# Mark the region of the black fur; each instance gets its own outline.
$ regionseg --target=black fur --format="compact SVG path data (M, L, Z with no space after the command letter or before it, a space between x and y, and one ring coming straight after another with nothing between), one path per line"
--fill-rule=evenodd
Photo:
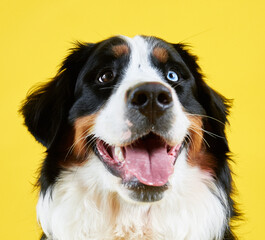
M197 88L196 97L199 102L205 111L206 118L204 118L204 129L214 134L210 134L204 133L204 138L209 145L207 145L207 151L213 153L217 160L216 177L218 184L225 192L228 198L230 209L228 219L232 219L240 216L231 197L233 193L233 189L231 172L229 166L230 152L225 132L225 128L226 124L229 124L227 117L229 114L229 110L231 106L231 100L229 100L209 87L203 79L204 77L197 62L198 58L189 52L187 45L182 44L173 44L174 47L180 55L191 72L195 79ZM236 239L236 238L229 225L223 238L227 240Z
M42 235L40 240L46 240L47 239L45 235L44 234Z

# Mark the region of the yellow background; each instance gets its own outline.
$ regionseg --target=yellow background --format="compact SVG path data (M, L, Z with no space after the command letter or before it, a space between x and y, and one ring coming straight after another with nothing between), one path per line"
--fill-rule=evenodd
M265 2L261 0L207 0L165 0L161 1L137 0L132 1L120 0L52 0L1 0L0 5L0 107L0 136L1 165L0 176L0 240L22 239L29 240L38 239L40 231L36 222L35 209L37 194L32 185L36 179L36 171L43 157L44 148L34 140L22 125L22 120L17 111L29 88L33 85L54 76L58 66L75 40L94 42L118 34L133 36L137 34L154 35L172 42L184 41L191 44L194 52L200 56L200 63L207 76L208 83L227 97L235 100L230 119L231 125L227 131L235 162L233 168L236 175L235 180L238 190L237 200L240 208L245 214L245 220L237 229L240 239L250 240L265 239L265 195L264 190L265 168L265 146L264 142L265 130L265 47Z

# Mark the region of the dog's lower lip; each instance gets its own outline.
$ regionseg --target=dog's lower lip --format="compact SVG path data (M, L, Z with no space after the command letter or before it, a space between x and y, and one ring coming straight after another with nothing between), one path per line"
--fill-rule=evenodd
M133 179L130 180L132 181L126 182L122 181L122 186L129 190L130 190L129 196L132 199L139 202L149 202L147 203L159 201L163 198L164 194L164 193L169 187L169 183L164 184L166 185L160 186L149 186L141 183L135 178Z
M130 189L135 189L139 190L140 189L150 188L164 190L168 189L169 184L168 182L165 184L161 186L157 187L153 186L149 186L141 183L135 178L134 179L130 179L132 180L125 182L127 181L122 181L122 184L125 188Z

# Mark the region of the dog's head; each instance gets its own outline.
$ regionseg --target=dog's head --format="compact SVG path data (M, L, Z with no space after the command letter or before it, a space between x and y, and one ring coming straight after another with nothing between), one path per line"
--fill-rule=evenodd
M56 77L50 82L31 93L27 98L22 108L22 112L25 118L25 123L34 137L46 147L48 155L42 168L40 183L43 192L56 182L61 170L82 164L96 158L104 166L106 178L114 182L111 191L116 191L124 198L131 201L151 202L161 200L166 192L171 186L171 179L174 174L179 155L187 155L186 162L191 166L197 167L224 183L230 190L230 181L225 179L224 174L227 170L226 155L229 151L224 132L228 106L225 99L209 87L204 81L195 57L187 51L187 47L181 44L171 44L157 38L140 36L131 39L120 35L95 44L79 44L66 59Z

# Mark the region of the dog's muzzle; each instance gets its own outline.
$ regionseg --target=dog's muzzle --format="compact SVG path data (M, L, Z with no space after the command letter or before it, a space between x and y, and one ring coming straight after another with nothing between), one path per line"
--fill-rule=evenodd
M171 89L161 83L155 82L150 82L138 85L128 90L126 96L126 113L125 118L129 128L130 133L130 137L126 142L116 146L111 145L99 139L97 141L97 151L102 161L111 173L122 179L122 183L125 187L133 192L130 198L142 201L158 201L163 197L163 193L168 187L169 177L174 173L174 164L182 149L183 141L173 145L170 142L170 137L174 116L174 103Z

